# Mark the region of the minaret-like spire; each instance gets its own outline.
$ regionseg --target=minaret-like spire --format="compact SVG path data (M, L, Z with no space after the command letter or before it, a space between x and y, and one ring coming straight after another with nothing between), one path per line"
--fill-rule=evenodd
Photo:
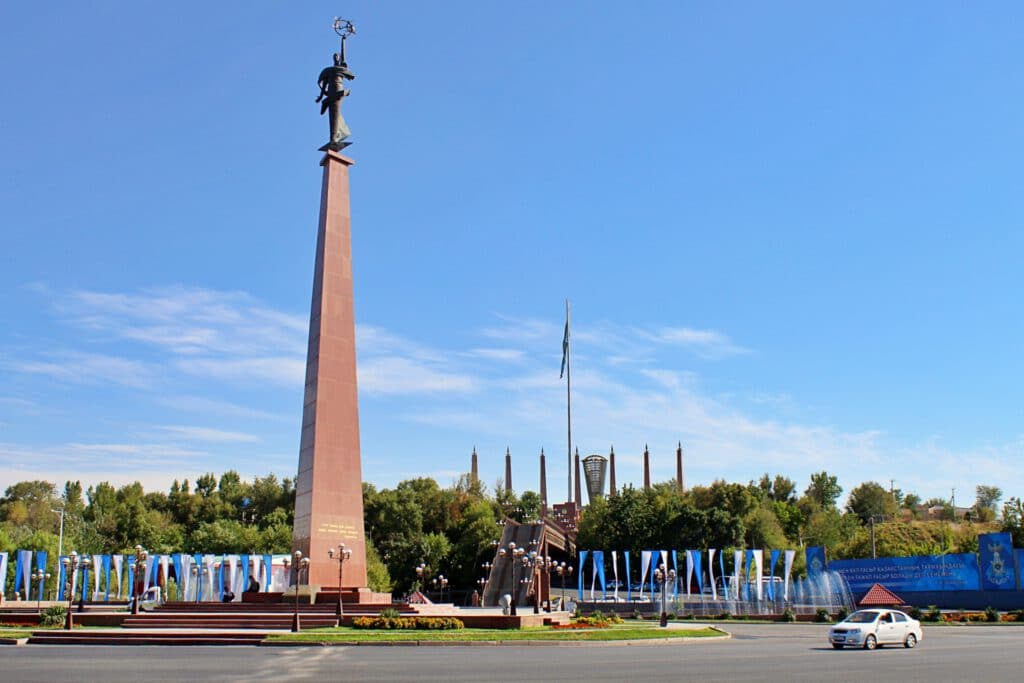
M507 446L505 460L505 490L506 494L512 494L512 470L510 450Z
M548 499L547 494L546 465L546 460L543 447L540 453L540 487L541 509L541 518L545 518L547 514Z
M610 462L610 496L616 496L617 494L616 476L615 469L615 458L614 447L612 446L610 450L610 454L609 458Z
M581 486L580 482L581 476L581 469L580 458L578 448L576 448L575 455L575 471L574 492L575 504L578 512L582 508Z
M677 474L676 478L677 482L677 491L681 494L685 492L684 474L683 465L683 450L681 446L681 440L678 444L676 454L676 466Z
M479 481L478 474L478 455L474 444L471 459L471 465L470 482L471 486L475 487Z
M651 486L650 475L650 458L647 444L645 444L643 456L643 481L644 491L649 490Z

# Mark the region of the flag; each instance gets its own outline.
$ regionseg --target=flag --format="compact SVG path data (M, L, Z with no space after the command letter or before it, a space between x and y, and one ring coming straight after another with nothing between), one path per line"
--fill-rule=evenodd
M569 323L568 314L567 314L562 345L563 354L562 358L560 376L560 380L564 375L565 369L568 357L569 343Z

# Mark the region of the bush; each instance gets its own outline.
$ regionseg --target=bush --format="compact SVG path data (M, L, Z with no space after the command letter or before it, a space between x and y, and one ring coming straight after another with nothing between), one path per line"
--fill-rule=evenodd
M796 617L795 613L792 608L787 607L784 611L780 616L780 620L784 622L796 622Z
M1007 618L1011 621L1024 622L1024 609L1019 609L1007 613Z
M924 615L924 620L930 622L938 622L942 620L942 611L938 607L934 605L930 605L927 611Z
M924 615L922 611L919 607L913 606L907 609L907 613L911 618L920 621L922 620Z
M985 607L984 613L986 621L991 622L996 622L1000 621L1000 614L998 610L991 606Z
M643 620L644 618L643 614L642 613L639 609L640 608L634 608L633 615L632 619L639 620Z
M845 619L849 616L849 610L845 607L841 607L837 610L836 617L837 621L841 621Z
M460 619L448 617L441 618L419 617L391 617L380 616L376 617L358 617L353 620L353 627L357 629L406 630L456 630L464 628L464 623Z
M825 608L818 608L815 613L815 622L822 623L829 623L831 619L829 611Z
M392 607L388 607L380 611L378 615L380 618L391 619L399 618L402 616L398 609Z
M715 617L716 619L721 620L727 620L731 618L731 613L727 611L723 611Z
M40 626L48 627L59 626L63 625L65 621L67 608L62 605L53 605L43 610L40 614Z

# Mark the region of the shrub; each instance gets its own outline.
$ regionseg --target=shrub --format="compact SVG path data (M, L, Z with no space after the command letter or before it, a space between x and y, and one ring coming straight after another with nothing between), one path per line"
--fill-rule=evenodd
M1007 613L1007 618L1011 621L1024 622L1024 610L1019 609Z
M837 621L841 621L845 619L849 616L849 610L844 606L837 609L836 617Z
M827 623L831 621L831 618L829 612L826 608L818 608L815 613L815 622L822 623Z
M398 609L391 607L382 609L379 613L378 616L382 618L389 619L399 618L402 616Z
M1000 621L1000 614L998 610L991 606L987 606L984 611L985 620L989 622L996 622Z
M796 617L795 613L792 608L787 607L781 615L780 620L784 622L796 622Z
M731 618L731 613L727 611L723 611L715 617L716 619L721 620L727 620Z
M924 615L924 619L929 622L938 622L942 620L942 611L938 607L934 605L930 605L927 612Z
M921 609L917 606L913 606L907 609L907 613L911 618L920 621L923 619L923 614Z
M40 614L40 618L39 622L41 626L48 627L59 626L65 623L67 607L60 605L53 605L43 610Z
M380 616L376 617L358 617L353 620L353 628L360 629L405 630L420 629L418 630L455 630L464 628L464 623L460 619L448 617L441 618L419 617L389 617Z
M642 612L638 608L634 608L633 615L632 619L639 620L644 620L644 616Z

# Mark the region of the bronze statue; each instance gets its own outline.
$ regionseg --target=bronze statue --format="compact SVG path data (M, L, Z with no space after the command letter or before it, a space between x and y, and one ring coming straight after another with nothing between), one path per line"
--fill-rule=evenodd
M345 81L354 79L355 75L348 69L345 58L345 42L347 37L355 33L354 26L346 20L336 19L334 23L334 29L342 38L340 52L333 55L334 66L326 68L319 74L318 83L321 90L315 102L321 103L321 115L329 112L330 141L319 149L338 151L352 143L345 141L352 134L345 122L341 112L342 100L351 94L345 87Z

